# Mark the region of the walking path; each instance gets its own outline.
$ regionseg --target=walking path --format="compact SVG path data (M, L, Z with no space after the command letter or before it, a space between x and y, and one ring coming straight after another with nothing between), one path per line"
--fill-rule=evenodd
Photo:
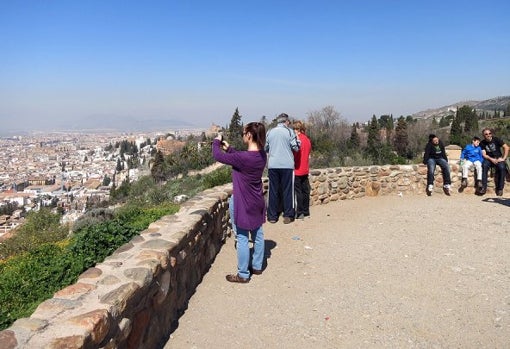
M235 284L225 281L225 275L236 271L236 256L232 238L228 241L190 300L188 308L164 348L475 348L510 348L510 196L497 197L454 194L450 197L435 192L432 197L420 196L390 196L342 201L311 207L311 217L286 225L281 222L265 225L267 267L262 275L253 277L249 284Z

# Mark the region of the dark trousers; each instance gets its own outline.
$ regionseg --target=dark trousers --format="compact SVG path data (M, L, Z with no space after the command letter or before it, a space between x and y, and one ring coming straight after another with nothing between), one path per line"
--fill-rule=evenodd
M506 171L506 166L505 162L500 162L496 165L489 161L484 159L482 166L482 184L484 188L487 188L488 178L488 172L490 167L495 167L495 174L494 178L495 184L495 190L504 190Z
M295 189L296 201L297 205L296 210L296 214L298 217L302 214L306 216L310 215L309 207L310 199L310 186L309 182L308 175L304 175L302 176L295 176L294 191Z
M294 201L294 169L268 169L269 189L269 193L267 212L267 220L278 220L279 213L281 210L281 203L283 203L283 216L293 218L295 217Z

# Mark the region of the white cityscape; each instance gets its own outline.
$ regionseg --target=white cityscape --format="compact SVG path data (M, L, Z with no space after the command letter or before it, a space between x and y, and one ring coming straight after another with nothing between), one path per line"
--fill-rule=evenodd
M108 201L114 177L117 186L127 178L131 181L136 181L139 177L150 173L149 165L128 169L129 155L120 156L120 148L114 145L123 141L133 142L138 150L137 162L146 162L158 147L157 140L165 140L166 134L184 139L190 135L198 135L206 130L182 129L162 132L123 133L119 132L79 133L61 132L41 133L19 136L0 137L0 208L10 204L16 208L11 214L0 214L0 238L22 223L26 212L48 206L62 212L62 223L73 222L85 212L89 199L95 202ZM123 170L117 169L120 160Z

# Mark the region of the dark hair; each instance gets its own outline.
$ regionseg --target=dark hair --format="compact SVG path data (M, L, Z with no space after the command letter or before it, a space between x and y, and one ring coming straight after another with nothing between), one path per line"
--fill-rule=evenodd
M436 135L434 134L429 134L429 141L432 141L435 137L436 139Z
M289 116L285 113L281 113L277 118L277 123L282 123L284 122L289 121Z
M252 136L253 141L257 144L259 150L263 150L265 146L266 140L266 132L264 124L259 122L251 122L246 125L244 129L245 133L250 133Z
M481 140L480 137L476 136L475 135L472 139L474 142L475 140L480 141Z

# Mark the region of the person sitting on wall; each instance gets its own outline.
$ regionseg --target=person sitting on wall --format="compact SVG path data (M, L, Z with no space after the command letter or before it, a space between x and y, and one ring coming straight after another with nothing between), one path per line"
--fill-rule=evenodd
M495 178L494 176L496 195L498 196L502 196L505 183L506 170L506 166L505 162L508 156L510 147L501 139L494 136L492 130L488 128L484 128L482 132L484 138L481 142L480 145L482 149L482 155L484 159L482 166L482 187L480 191L480 195L484 195L486 193L488 180L488 174L489 168L495 168Z
M435 134L429 134L429 141L425 148L423 160L423 164L427 165L427 186L426 191L428 196L431 196L434 186L434 175L436 164L440 166L442 172L443 182L443 190L446 195L450 196L451 182L450 171L447 157L444 144L440 140Z
M476 182L475 186L478 193L482 187L482 163L483 161L482 150L480 146L480 138L476 136L473 136L471 144L466 145L462 151L460 157L460 161L462 172L462 177L461 186L458 191L461 192L467 187L468 183L467 178L471 167L474 166L476 171Z

